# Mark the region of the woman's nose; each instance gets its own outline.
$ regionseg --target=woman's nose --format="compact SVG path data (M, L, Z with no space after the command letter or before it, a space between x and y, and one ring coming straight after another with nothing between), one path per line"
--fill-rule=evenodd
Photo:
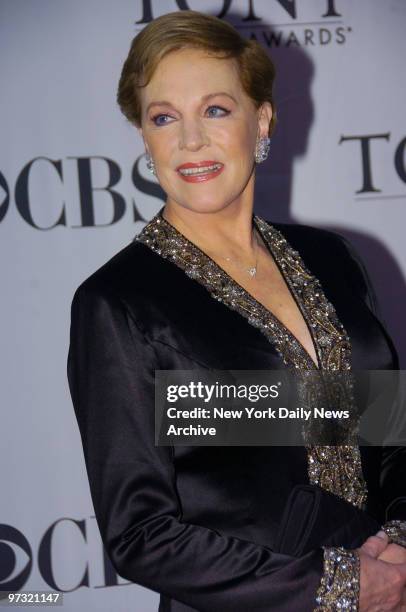
M179 148L194 151L199 150L203 146L209 144L209 141L203 125L199 120L194 120L192 121L184 121L181 128L181 132L179 136Z

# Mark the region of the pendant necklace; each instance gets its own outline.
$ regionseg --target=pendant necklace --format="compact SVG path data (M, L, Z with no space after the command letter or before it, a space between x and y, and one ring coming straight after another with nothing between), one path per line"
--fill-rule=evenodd
M255 246L256 255L255 260L255 265L251 267L247 268L244 266L242 266L236 262L236 261L229 257L221 256L223 255L218 255L218 257L222 258L230 262L235 264L241 269L242 269L249 274L251 278L255 277L257 273L258 263L258 245L255 233L254 232Z

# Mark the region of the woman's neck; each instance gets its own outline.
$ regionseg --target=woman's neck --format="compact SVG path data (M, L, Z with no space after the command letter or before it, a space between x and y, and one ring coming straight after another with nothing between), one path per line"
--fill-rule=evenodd
M253 213L252 206L238 207L229 206L219 211L207 213L197 212L175 204L167 203L162 212L164 219L207 254L213 254L242 258L251 258L255 252L256 243L254 235L252 219Z

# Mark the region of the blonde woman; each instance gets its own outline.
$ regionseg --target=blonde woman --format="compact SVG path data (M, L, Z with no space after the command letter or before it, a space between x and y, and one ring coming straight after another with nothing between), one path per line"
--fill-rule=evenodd
M161 593L160 612L250 612L330 610L406 610L406 552L405 548L406 490L404 450L329 447L226 446L154 446L154 371L203 368L242 370L315 369L396 369L398 360L390 339L374 313L373 298L363 266L346 241L336 234L307 226L273 224L253 214L255 166L266 159L276 115L272 91L275 67L259 44L244 39L230 24L191 10L163 15L148 25L133 41L121 75L118 93L119 106L143 139L150 169L167 195L166 203L135 239L81 284L73 298L68 372L69 382L82 440L95 513L106 550L120 576ZM295 487L306 483L324 491L337 505L344 504L377 528L357 534L359 545L318 546L297 557L273 549L288 496Z

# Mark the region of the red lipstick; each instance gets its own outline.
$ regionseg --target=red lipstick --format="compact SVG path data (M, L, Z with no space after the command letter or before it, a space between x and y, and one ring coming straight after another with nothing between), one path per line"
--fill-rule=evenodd
M176 169L180 177L187 182L193 182L193 183L206 181L216 177L221 173L224 168L224 165L213 160L204 160L196 163L189 162L181 165L176 168ZM198 168L207 169L193 172L193 170Z

